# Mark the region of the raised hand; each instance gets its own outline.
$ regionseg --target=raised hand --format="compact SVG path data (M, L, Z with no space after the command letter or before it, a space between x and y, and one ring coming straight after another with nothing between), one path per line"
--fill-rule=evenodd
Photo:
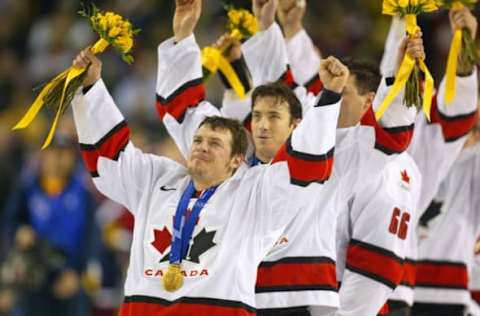
M227 34L222 35L213 46L223 52L224 56L231 62L232 62L241 58L242 56L241 46L241 42L237 39L227 33Z
M475 39L478 27L478 23L475 17L467 7L457 10L450 10L449 14L450 24L453 32L457 30L460 30L465 28L469 30L473 38Z
M303 25L302 21L305 14L306 8L306 0L279 0L279 7L277 13L280 23L282 26L284 33L286 39L290 39L301 30L303 29Z
M96 83L101 77L102 66L102 62L91 52L89 47L80 52L73 61L72 66L79 68L85 68L90 64L83 82L83 86L86 87L90 86Z
M322 81L325 89L338 93L342 93L345 86L346 86L349 76L349 71L347 67L340 62L337 58L331 56L327 58L320 61L320 69L319 74Z
M424 60L426 55L425 54L425 50L423 42L422 33L423 32L419 31L412 38L406 37L403 39L398 49L397 59L396 64L396 70L397 72L404 58L405 54L407 54L414 59Z
M260 31L266 30L274 23L275 19L275 13L277 10L278 4L278 0L252 0L252 4L253 6L252 10L258 21Z
M196 26L201 15L202 4L202 0L176 0L176 5L174 17L173 22L173 26L175 41L178 42L192 34Z

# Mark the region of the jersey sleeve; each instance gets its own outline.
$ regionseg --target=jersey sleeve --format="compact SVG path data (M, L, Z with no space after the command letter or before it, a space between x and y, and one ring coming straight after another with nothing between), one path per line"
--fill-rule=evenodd
M219 111L211 104L205 101L205 90L202 74L200 49L197 44L194 35L192 35L175 44L173 37L159 45L158 50L158 64L156 90L156 108L158 113L168 132L174 140L183 156L187 157L193 137L199 125L205 117L219 115Z
M279 150L270 165L266 167L265 173L262 179L260 192L262 204L258 217L261 221L261 229L264 234L274 231L283 230L299 209L313 198L311 194L319 194L316 190L322 187L321 185L328 180L332 172L335 140L335 131L341 100L339 94L325 90L316 106L304 118L286 142Z
M252 78L253 88L271 82L280 81L293 88L295 85L288 61L288 56L285 44L281 30L277 23L273 23L268 29L258 33L242 44L242 53Z
M412 224L421 183L420 175L414 166L403 169L392 162L385 168L384 172L375 179L366 183L363 188L356 193L348 209L349 217L350 240L346 250L346 268L341 281L340 293L341 310L340 315L376 315L395 288L402 281L404 260L409 241L408 236L414 228ZM368 299L360 293L368 292L373 299Z
M394 79L383 77L375 95L372 107L369 108L362 118L360 124L373 127L375 131L375 148L388 155L401 153L406 150L410 143L413 136L414 124L417 111L415 107L406 107L403 102L404 90L397 96L379 121L376 121L375 114L382 102L388 94L393 85Z
M393 17L391 23L388 35L385 44L384 49L384 53L381 60L380 69L382 76L391 77L395 75L395 71L398 54L398 49L406 33L406 28L404 19L397 17Z
M456 96L452 102L447 107L444 102L445 80L441 83L440 88L432 103L431 116L430 123L423 114L419 115L416 120L414 137L408 151L414 159L424 177L424 183L419 204L419 208L422 212L426 209L438 190L440 184L446 176L451 167L460 153L469 133L475 125L477 119L478 85L476 69L473 74L467 77L457 77L457 91Z
M319 94L323 87L323 85L320 79L319 74L321 55L315 46L312 40L306 31L302 29L290 39L286 41L287 52L293 77L296 83L300 86L304 86L307 90L315 95Z
M136 215L140 201L146 189L150 187L156 176L181 166L167 159L143 153L130 142L130 130L124 118L116 106L103 81L99 80L85 95L77 94L72 103L75 124L80 145L81 155L97 189L109 198L125 206Z

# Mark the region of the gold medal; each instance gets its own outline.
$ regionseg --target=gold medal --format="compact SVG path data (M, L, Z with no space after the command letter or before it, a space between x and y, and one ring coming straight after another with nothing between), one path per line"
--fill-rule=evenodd
M167 292L174 292L181 288L183 285L183 278L184 278L181 272L181 265L179 264L170 264L167 271L163 277L162 280L163 286Z

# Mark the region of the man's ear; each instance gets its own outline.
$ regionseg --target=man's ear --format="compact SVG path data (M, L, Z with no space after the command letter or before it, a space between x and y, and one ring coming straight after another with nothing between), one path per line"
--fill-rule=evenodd
M301 120L302 119L294 119L292 123L293 127L294 128L295 128L300 124Z
M374 92L368 92L366 95L365 101L362 106L362 116L369 108L369 107L373 105L373 102L375 98L376 93Z
M241 154L234 156L231 161L231 166L233 170L235 170L239 168L242 163L245 159L244 155L239 155Z

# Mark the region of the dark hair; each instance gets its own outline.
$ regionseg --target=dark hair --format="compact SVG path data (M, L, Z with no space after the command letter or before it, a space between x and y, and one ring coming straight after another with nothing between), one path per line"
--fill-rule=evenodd
M289 105L289 110L291 118L291 121L302 118L302 107L300 102L294 93L289 87L284 84L280 82L276 82L263 85L261 85L254 89L252 96L252 109L254 108L256 100L259 98L267 97L271 97L275 99L276 103L284 101Z
M248 145L247 136L243 127L239 121L218 116L211 116L204 119L199 126L199 128L205 125L209 127L213 130L217 130L217 129L230 131L232 137L231 150L231 156L240 155L246 155Z
M370 92L376 92L379 85L381 81L381 76L379 72L378 66L371 62L363 61L359 61L349 58L342 61L347 67L350 71L350 75L355 76L355 85L360 95L364 95Z

